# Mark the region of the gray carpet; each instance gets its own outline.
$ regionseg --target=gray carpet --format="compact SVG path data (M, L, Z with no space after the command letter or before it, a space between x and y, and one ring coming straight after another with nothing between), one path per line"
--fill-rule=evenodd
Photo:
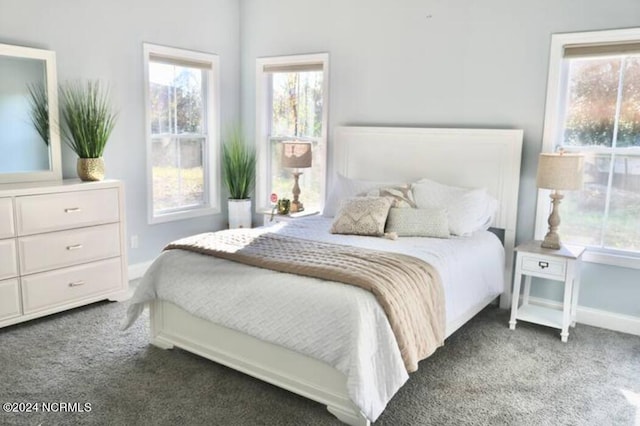
M0 413L0 424L38 425L87 424L140 425L333 425L340 424L321 405L178 349L166 351L149 346L147 318L140 319L129 331L120 332L117 327L124 314L125 304L104 302L0 330L0 402L91 402L91 411L83 413ZM579 325L572 333L567 344L561 344L557 331L521 322L515 332L508 330L506 312L489 307L456 333L430 358L420 363L420 368L392 400L376 425L450 425L473 424L548 425L640 425L640 337ZM624 391L635 394L635 402L629 403Z

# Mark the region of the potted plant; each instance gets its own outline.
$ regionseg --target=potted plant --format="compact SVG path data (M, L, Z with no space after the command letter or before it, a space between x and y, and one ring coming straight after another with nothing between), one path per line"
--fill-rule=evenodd
M234 129L229 135L222 148L223 181L229 192L228 206L229 216L229 228L250 228L252 220L250 194L253 189L255 181L256 154L255 149L247 145L239 129Z
M108 90L102 88L99 81L88 81L84 84L79 82L69 83L61 86L60 90L62 102L61 109L63 124L62 128L64 141L78 156L77 168L78 176L84 181L95 181L104 179L104 161L102 157L107 142L117 120L117 113L113 112L110 101Z

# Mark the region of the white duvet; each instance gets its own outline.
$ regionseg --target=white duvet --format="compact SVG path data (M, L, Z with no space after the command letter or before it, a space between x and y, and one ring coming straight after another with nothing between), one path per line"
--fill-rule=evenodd
M125 324L131 325L144 309L145 303L157 298L171 302L194 315L323 361L346 375L349 397L369 420L375 421L392 397L408 378L395 338L383 311L371 293L353 286L257 268L181 250L172 250L161 253L142 279L130 303ZM490 232L480 232L471 236L449 239L409 238L389 239L329 234L331 219L315 216L272 226L274 232L303 238L402 253L423 259L435 267L440 273L445 292L447 325L455 324L473 306L486 298L500 295L503 287L504 251L498 239Z

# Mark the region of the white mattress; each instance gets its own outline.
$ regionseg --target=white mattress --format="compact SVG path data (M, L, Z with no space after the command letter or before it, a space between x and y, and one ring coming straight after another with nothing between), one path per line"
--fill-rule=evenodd
M161 254L142 279L130 303L127 321L128 326L139 316L146 302L158 298L171 302L194 315L323 361L345 374L350 398L369 420L375 421L391 398L408 378L398 347L384 312L371 293L357 287L257 268L181 250L170 250ZM389 240L381 238L335 235L328 233L332 219L316 216L271 226L270 231L303 238L403 253L423 259L433 265L441 275L445 293L447 326L458 323L468 310L482 301L500 295L503 287L504 251L498 239L490 232L480 232L471 236L450 239L408 238Z

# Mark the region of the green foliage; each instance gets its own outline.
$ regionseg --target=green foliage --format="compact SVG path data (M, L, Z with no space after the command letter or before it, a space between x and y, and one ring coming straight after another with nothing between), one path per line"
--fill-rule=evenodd
M60 87L61 99L62 99L61 112L64 124L63 129L63 137L68 146L81 158L98 158L102 156L108 139L115 125L117 118L117 113L113 112L110 101L108 89L102 89L99 81L88 81L84 84L78 82L65 84Z
M617 147L625 147L640 146L640 57L630 56L624 62L618 57L578 60L571 64L569 95L569 104L565 121L564 144L574 146L612 146L613 136L616 123L616 104L618 100L619 78L623 77L617 128Z
M248 199L255 183L256 154L254 149L248 146L245 142L242 134L239 129L235 129L230 132L228 137L222 148L223 154L222 158L223 168L223 180L230 194L231 199Z
M320 137L322 132L322 116L323 108L322 85L323 75L322 71L306 71L302 72L277 73L272 76L272 109L273 113L272 120L272 134L280 136L303 137Z
M179 134L188 133L199 134L203 133L203 115L204 110L203 97L202 70L168 64L150 62L150 76L162 76L157 79L161 82L151 80L149 88L149 93L151 105L151 126L152 134ZM173 75L173 80L166 80L166 75Z
M28 85L29 100L31 111L31 120L34 127L47 146L50 142L48 101L47 92L44 84L41 83Z

